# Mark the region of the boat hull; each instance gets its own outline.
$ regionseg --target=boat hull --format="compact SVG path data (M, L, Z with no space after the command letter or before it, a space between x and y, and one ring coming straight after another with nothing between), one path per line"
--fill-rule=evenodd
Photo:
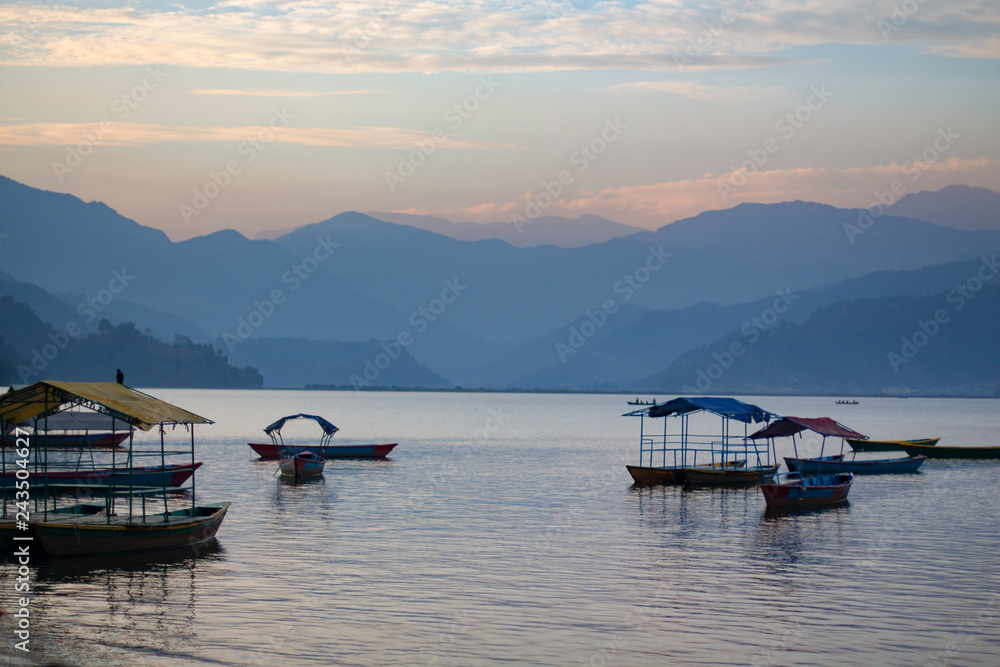
M299 455L281 461L279 465L279 469L282 475L289 477L302 478L314 477L322 475L325 465L325 459L319 458L319 460Z
M196 546L214 538L230 506L229 501L216 505L205 505L164 514L147 515L143 524L141 517L112 517L110 525L105 516L86 513L33 524L35 536L49 555L64 556L123 553L160 550Z
M904 445L903 449L911 456L924 456L928 458L977 459L1000 459L1000 447L948 447L917 445Z
M178 487L184 484L203 463L197 461L193 464L185 464L131 468L108 468L83 471L51 471L37 476L32 470L32 486L37 487L49 484L55 484L66 487L107 487L113 485L118 488L137 487ZM15 472L8 472L3 474L9 486L13 486Z
M741 468L745 465L745 461L732 460L724 463L708 464L702 466L686 467L667 467L637 466L625 465L633 480L636 486L662 485L672 485L687 484L686 478L683 471L693 469L697 470L715 468L723 468L736 469Z
M683 483L691 485L750 485L763 483L777 473L778 465L750 468L732 466L698 467L683 468L679 472L683 479Z
M898 451L903 450L905 445L921 445L932 446L936 445L940 438L932 438L911 440L889 441L863 440L848 438L846 440L853 450L865 452L876 451Z
M853 482L853 475L848 473L828 475L781 483L765 483L760 487L768 509L786 510L834 506L846 502Z
M897 474L916 473L925 460L927 456L918 456L894 459L884 459L865 461L852 460L848 461L824 457L823 459L799 459L791 457L785 457L785 461L790 471L797 471L804 475L828 474L838 472L850 472L854 474Z
M40 436L40 445L53 448L72 447L84 447L113 448L125 441L130 435L128 431L115 432L80 434L44 434ZM12 447L16 446L17 437L4 436L2 441L4 447ZM35 445L35 435L29 436L31 444Z
M640 486L663 485L676 485L684 483L683 476L680 468L650 467L625 465L628 471L632 477L635 485Z
M352 458L371 459L378 459L385 458L398 443L355 445L343 445L322 447L310 446L281 446L271 443L247 443L263 460L280 460L280 449L293 455L310 451L326 459L348 459Z

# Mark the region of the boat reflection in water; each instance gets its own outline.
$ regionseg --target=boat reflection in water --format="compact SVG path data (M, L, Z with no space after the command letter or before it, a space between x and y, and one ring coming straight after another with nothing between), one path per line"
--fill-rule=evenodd
M50 558L38 561L38 568L32 575L35 592L32 605L31 656L42 663L83 665L151 664L186 662L195 657L191 650L197 633L196 612L199 586L204 587L206 577L224 575L225 569L217 567L225 558L225 551L215 539L195 546L133 554L83 556L72 558ZM66 604L67 595L73 598L73 605Z

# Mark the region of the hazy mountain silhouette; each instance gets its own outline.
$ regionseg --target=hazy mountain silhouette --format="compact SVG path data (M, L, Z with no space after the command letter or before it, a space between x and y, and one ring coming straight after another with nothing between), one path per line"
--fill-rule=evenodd
M832 395L886 394L893 395L995 395L1000 388L1000 353L995 336L1000 310L1000 286L993 284L967 299L952 291L930 296L914 297L889 297L840 302L818 309L802 324L785 322L754 340L737 332L685 354L666 369L629 386L660 392L739 393L810 393Z
M516 247L533 247L543 245L553 245L566 248L579 247L637 233L646 230L593 215L585 215L574 219L552 216L544 216L521 222L491 222L487 223L457 222L438 217L387 212L372 212L367 215L382 221L419 228L459 240L470 241L493 239L502 240Z
M962 185L951 185L937 191L923 191L904 196L887 210L890 214L931 222L947 227L972 230L1000 230L1000 194L987 188Z
M808 203L744 204L727 210L707 212L658 229L575 248L547 246L518 248L500 240L462 241L413 227L381 221L359 213L346 213L296 230L273 241L252 241L231 230L174 243L103 206L0 179L0 231L9 234L0 245L0 261L14 279L34 283L69 300L107 300L100 316L135 317L138 326L170 341L165 331L174 326L196 341L209 335L227 355L237 354L240 346L261 337L346 342L411 338L408 355L447 381L466 386L558 386L605 382L651 373L689 349L737 328L781 289L804 293L880 271L904 271L957 260L970 260L1000 247L1000 232L950 229L927 222ZM554 347L590 319L595 329L564 364ZM910 277L885 278L885 295L908 294ZM788 317L799 318L830 301L819 298L798 302Z

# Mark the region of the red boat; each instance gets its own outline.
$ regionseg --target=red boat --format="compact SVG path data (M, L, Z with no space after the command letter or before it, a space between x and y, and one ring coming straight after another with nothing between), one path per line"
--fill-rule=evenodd
M761 489L768 510L787 510L833 506L846 502L854 477L852 472L803 477L790 477L785 481L761 484ZM829 418L783 417L763 429L749 436L750 439L769 439L773 449L775 437L791 437L795 451L794 461L799 459L795 437L804 431L811 431L823 437L819 460L824 460L823 453L827 437L841 437L841 448L840 459L843 458L844 438L864 439L865 436Z
M9 429L3 437L3 447L16 447L15 431L25 432L32 429L36 432L28 436L32 445L36 444L48 447L112 448L118 446L130 436L132 430L129 424L106 415L92 412L67 411L51 415L38 421L37 426L33 423L24 423L13 429Z
M313 452L326 459L353 458L369 458L378 459L385 458L398 443L351 445L343 445L320 447L308 445L298 446L280 445L269 443L247 443L263 460L276 460L280 459L279 449L284 450L293 455L308 452Z
M795 480L790 480L780 483L765 483L760 486L767 508L785 510L832 506L846 502L854 477L852 473L841 473L834 475L826 475Z
M31 486L35 487L51 484L65 488L70 486L87 487L106 487L112 484L120 489L130 487L156 487L160 486L177 487L182 486L203 463L196 462L192 464L181 464L161 466L103 468L97 469L55 470L50 469L42 473L31 475ZM4 473L0 479L7 478L7 486L12 486L16 471L12 470Z
M271 444L259 443L247 443L263 460L276 460L283 458L280 452L286 452L290 456L307 452L312 452L325 459L357 458L372 459L385 458L398 443L350 445L332 445L331 441L333 436L339 429L324 418L314 415L298 414L279 419L264 429L265 433L272 438ZM281 428L290 420L305 419L314 421L319 425L323 433L318 445L286 445L281 436Z

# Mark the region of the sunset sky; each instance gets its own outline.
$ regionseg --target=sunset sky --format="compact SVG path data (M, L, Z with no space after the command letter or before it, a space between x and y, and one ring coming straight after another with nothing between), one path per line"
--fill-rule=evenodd
M594 214L651 229L707 209L727 208L744 201L812 200L847 207L869 206L898 179L909 193L963 183L1000 189L1000 6L993 3L938 0L755 2L394 2L53 2L0 2L0 174L32 186L102 201L129 217L181 239L231 227L251 236L262 230L309 224L347 210L412 212L470 221L510 221L513 216Z

